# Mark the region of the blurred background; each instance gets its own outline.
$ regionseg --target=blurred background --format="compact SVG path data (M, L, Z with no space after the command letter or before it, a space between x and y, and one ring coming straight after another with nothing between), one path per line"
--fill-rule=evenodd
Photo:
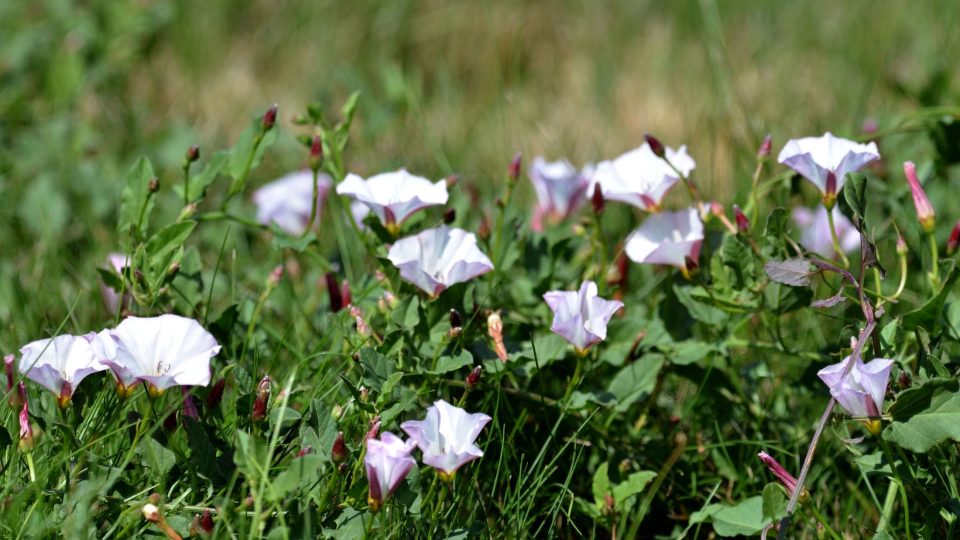
M673 147L686 143L698 166L695 175L707 195L728 202L748 181L762 135L773 132L775 153L787 138L819 134L858 135L869 119L882 129L925 105L955 104L957 95L958 3L954 0L903 3L871 0L752 1L678 0L516 2L512 0L440 1L144 0L0 0L0 248L3 252L0 317L10 322L25 279L39 284L47 277L95 274L76 260L115 249L115 217L124 175L139 154L150 156L163 182L178 182L185 149L198 143L203 157L231 144L253 117L278 102L283 120L280 140L251 179L255 186L306 163L289 119L312 101L336 107L355 89L363 92L348 158L349 168L364 175L403 166L430 178L458 172L481 189L500 179L513 153L569 159L576 165L612 158L639 145L646 130ZM68 295L50 282L54 297ZM532 197L526 184L520 196Z

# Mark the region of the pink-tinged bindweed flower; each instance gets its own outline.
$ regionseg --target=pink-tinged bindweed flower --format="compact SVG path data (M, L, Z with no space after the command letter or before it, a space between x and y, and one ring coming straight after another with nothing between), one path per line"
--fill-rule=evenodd
M69 405L74 391L84 378L93 373L108 369L96 356L90 342L96 339L96 334L92 333L84 336L62 335L29 343L21 348L21 356L18 368L25 376L51 391L58 396L58 404L63 408Z
M103 338L113 339L116 349L115 357L101 360L110 368L118 382L118 388L122 394L138 382L145 382L152 394L160 393L171 386L207 386L211 380L210 359L221 351L216 339L195 320L170 314L154 317L128 317Z
M130 300L128 295L122 296L111 287L101 284L100 287L103 300L105 305L110 313L116 313L121 309L125 308ZM107 258L108 265L112 269L119 275L123 276L123 270L129 263L128 257L120 253L110 253Z
M386 227L395 231L404 220L417 211L426 207L445 204L448 199L446 180L440 180L434 183L428 179L410 174L405 168L397 171L378 174L365 180L354 173L349 174L336 188L337 194L350 196L369 207Z
M649 144L646 143L638 148L628 152L611 161L603 161L596 166L591 177L591 186L588 192L592 195L596 189L600 189L604 198L630 204L646 211L658 211L663 198L672 187L680 180L680 176L665 160L654 153ZM687 154L685 145L676 150L665 147L665 156L685 177L696 167L695 161Z
M879 159L880 155L875 143L859 144L853 141L835 136L828 132L820 137L808 137L789 140L778 155L778 162L786 165L814 184L821 191L826 205L832 207L836 199L836 194L842 189L846 174L857 171L873 161Z
M606 300L598 296L598 287L594 281L584 281L578 291L549 291L542 296L554 314L551 330L568 341L577 349L583 351L606 338L608 320L625 305L621 302Z
M699 253L704 237L704 226L697 209L690 208L674 212L663 212L649 216L640 227L631 233L625 244L625 252L630 259L638 263L672 265L684 271L690 270L689 261L696 263L699 259Z
M25 399L24 401L18 417L19 421L19 447L21 451L30 452L34 446L34 435L29 416L29 408L28 403Z
M475 441L481 430L492 418L484 413L468 413L463 409L452 405L443 400L437 400L427 411L426 419L419 421L406 421L400 426L421 451L423 462L439 470L443 478L451 478L458 469L468 462L483 456L483 452L475 445Z
M797 485L797 479L791 474L774 458L765 452L761 451L758 456L768 469L780 482L787 490L791 497Z
M489 258L477 248L477 240L474 234L458 228L453 228L443 225L402 239L393 244L388 253L389 260L399 269L401 277L432 296L436 296L451 285L465 281L493 270L493 265Z
M838 256L834 250L827 211L824 206L820 206L815 210L803 207L796 207L792 210L791 215L793 222L801 229L800 244L808 250L823 256L836 258ZM831 210L837 235L841 249L846 253L856 249L860 246L860 234L849 220L840 212L839 208L835 207Z
M544 220L548 223L556 223L564 220L580 208L586 200L586 191L590 181L567 161L563 160L548 162L543 158L538 156L533 161L528 173L537 197L537 203L532 220L532 228L539 232L543 230Z
M284 176L265 185L254 191L252 197L257 209L256 218L258 222L267 225L274 223L282 230L293 235L303 234L308 228L312 211L313 187L313 172L309 170L301 170ZM322 204L332 184L330 177L320 173L317 180L316 218L319 223Z
M829 387L831 394L848 414L853 417L878 417L882 412L884 397L893 361L888 359L875 359L865 365L859 357L848 375L843 378L843 373L850 357L846 357L843 361L820 370L817 375Z
M366 453L364 461L369 483L368 502L371 510L375 512L379 510L383 502L399 485L416 464L415 459L410 455L414 445L412 441L405 442L391 432L384 432L379 439L371 438L366 440Z
M915 165L911 160L903 163L904 172L908 182L919 222L926 233L932 233L935 228L935 212L918 179Z

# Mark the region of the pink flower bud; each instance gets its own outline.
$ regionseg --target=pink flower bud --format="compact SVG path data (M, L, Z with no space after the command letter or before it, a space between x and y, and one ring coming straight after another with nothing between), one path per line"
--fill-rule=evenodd
M284 270L283 265L277 265L271 272L268 278L268 287L273 288L277 286L282 278Z
M906 244L905 240L898 230L897 232L896 249L896 253L900 256L905 256L908 252L908 248Z
M591 201L595 214L600 215L603 211L605 206L605 202L600 185L599 184L594 187L593 194L591 198Z
M759 159L763 159L767 158L771 154L772 146L772 134L767 134L764 138L758 150L757 157Z
M467 390L471 390L476 387L479 382L482 370L481 366L476 366L470 373L466 378L465 382Z
M311 445L307 445L303 447L302 447L300 451L298 452L297 457L303 457L307 455L312 453L313 450Z
M488 316L487 323L488 334L493 341L494 346L494 350L498 357L503 362L507 362L508 356L503 339L502 333L503 331L503 324L499 312L493 312Z
M269 131L275 126L278 110L278 105L274 104L265 112L262 118L261 125L263 132Z
M661 142L655 137L648 133L644 133L644 137L647 144L655 155L660 158L664 158L666 154L665 148Z
M271 391L271 380L269 376L264 376L258 384L256 392L256 395L251 416L252 422L262 422L266 417L268 403Z
M181 386L183 398L183 416L199 420L199 414L192 395L190 392L190 387L186 386Z
M735 219L738 231L742 234L746 235L749 234L750 225L747 217L736 204L733 207Z
M948 239L946 249L948 255L953 255L957 250L959 244L960 246L960 219L958 221L952 230Z
M349 451L345 443L343 431L339 431L336 437L331 450L331 460L335 463L341 463L347 459Z
M29 416L28 403L24 400L19 416L19 426L20 430L19 439L19 447L21 451L28 452L32 451L34 444L32 425L31 425Z
M318 171L322 165L324 157L321 137L319 135L315 135L311 141L309 156L309 163L312 171Z
M208 534L212 533L214 529L214 525L211 511L205 508L199 522L201 530Z
M328 272L325 276L326 285L330 299L330 308L332 312L339 312L346 304L343 299L341 290L337 278L336 274L332 272Z
M797 481L780 463L767 453L760 451L758 456L772 474L776 477L792 496L793 493L797 485Z
M188 148L185 155L185 159L187 163L192 163L197 161L200 156L200 152L198 146L193 145Z
M924 231L929 234L933 232L935 225L935 212L921 185L917 176L915 164L911 160L903 163L904 172L910 187L918 219Z
M517 152L513 158L508 168L508 176L511 181L515 181L519 178L522 161L521 153Z
M369 428L365 436L365 441L371 439L376 439L380 429L381 425L381 418L379 415L372 418Z
M148 189L149 193L156 193L159 189L160 186L158 177L154 177L149 180L148 185Z

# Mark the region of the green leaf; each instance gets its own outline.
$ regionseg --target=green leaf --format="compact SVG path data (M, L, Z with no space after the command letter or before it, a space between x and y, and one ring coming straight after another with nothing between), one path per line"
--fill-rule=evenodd
M312 231L303 236L291 236L274 225L274 233L272 239L272 247L277 250L290 249L299 253L303 252L317 240L316 236Z
M620 411L626 410L632 404L643 396L649 394L655 388L657 377L665 360L662 355L648 354L628 365L619 371L611 381L608 390L617 400L615 410Z
M721 504L711 504L690 516L690 524L706 522L712 523L714 530L718 536L725 537L754 535L760 532L768 521L763 516L763 499L760 495L746 499L733 506Z
M316 453L308 453L293 460L288 468L279 474L269 482L266 492L268 500L275 502L280 502L291 492L299 488L314 483L318 478L318 473L323 470L323 466L329 459ZM313 449L316 452L320 449Z
M665 354L668 360L675 365L688 365L699 361L707 356L711 353L720 349L715 345L699 341L684 341L677 343L660 347L661 351Z
M764 231L764 236L780 237L786 233L789 223L789 212L786 208L778 207L771 211L766 220Z
M692 292L695 287L674 285L673 290L679 302L686 308L689 315L694 319L703 322L712 326L720 326L724 324L728 317L727 313L720 309L697 300L692 297Z
M233 179L228 193L233 194L243 191L250 171L256 169L259 165L266 149L276 141L278 129L274 128L262 134L261 117L257 117L243 133L229 152L229 159L225 171Z
M149 183L155 176L151 163L146 157L140 157L128 173L125 181L125 185L122 195L120 212L118 222L118 234L124 238L131 234L137 237L142 236L142 232L148 228L149 216L154 204L154 200L149 190Z
M183 247L196 225L196 221L184 221L173 223L162 228L149 239L146 246L150 267L159 271L166 272L170 263L170 254Z
M606 495L612 494L612 490L608 474L608 462L603 462L598 467L593 476L592 483L592 491L594 499L594 503L598 509L603 507Z
M902 319L903 325L906 329L911 330L918 326L926 329L935 334L942 323L945 302L954 283L960 275L956 270L956 262L952 259L945 259L940 261L940 268L942 285L937 294L926 302L920 307L903 315Z
M381 391L384 383L395 370L395 365L393 361L371 347L363 347L359 353L359 361L364 370L362 381L371 390Z
M842 212L855 224L860 223L860 229L865 231L866 200L866 196L865 192L867 180L866 174L861 173L848 173L845 178L842 194L838 201Z
M628 499L633 496L643 492L645 488L658 474L652 471L640 471L630 474L627 479L613 487L613 496L618 509L623 510Z
M176 456L172 451L166 448L158 441L151 437L145 437L137 446L136 452L146 464L151 469L156 473L158 478L162 478L176 463Z
M474 360L470 352L463 350L456 356L443 356L438 360L436 368L428 372L432 374L443 374L451 372L466 366L473 365Z
M788 501L784 488L778 484L770 483L765 486L762 493L762 515L765 521L778 521L787 514L786 509L787 509Z
M894 404L889 409L889 413L892 417L892 422L883 432L884 439L911 451L923 454L946 440L960 441L960 393L957 379L931 379L920 386L909 389L901 393Z

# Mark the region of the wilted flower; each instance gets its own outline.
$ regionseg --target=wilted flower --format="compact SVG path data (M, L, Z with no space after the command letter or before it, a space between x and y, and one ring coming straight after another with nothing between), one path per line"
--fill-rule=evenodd
M609 319L625 305L619 301L610 301L599 297L597 284L592 281L584 281L578 291L551 291L544 294L544 299L554 314L551 331L563 337L579 350L584 350L606 338L606 329Z
M865 365L859 357L848 375L843 378L843 373L850 357L846 357L843 361L820 370L817 375L830 389L831 394L849 415L853 417L879 417L882 411L884 396L894 360L884 359L875 359Z
M391 432L384 432L379 439L371 438L366 440L367 451L364 460L369 483L368 502L371 510L375 512L379 510L383 502L399 485L417 463L410 454L414 446L412 441L405 442Z
M538 203L532 219L532 228L537 231L542 231L544 217L550 222L558 222L567 218L581 206L586 200L585 194L590 181L572 166L568 161L564 160L549 162L538 156L534 160L528 172L529 177L536 193Z
M778 161L788 166L817 186L823 195L825 204L832 208L837 192L842 189L846 174L857 171L871 162L880 158L876 143L860 144L847 139L836 137L828 131L822 137L808 137L789 140L779 154Z
M935 227L935 212L917 177L916 168L915 163L908 161L903 164L904 172L910 188L918 219L924 231L931 234Z
M396 228L408 217L420 209L431 206L445 204L449 198L445 180L440 180L434 183L425 178L410 174L405 168L398 171L378 174L365 180L355 174L349 174L337 187L336 192L341 195L348 195L363 203L376 214L382 223L389 228Z
M451 285L471 279L494 269L489 258L478 249L475 235L461 229L443 225L402 239L393 244L388 253L389 260L399 269L401 277L431 295L437 295Z
M664 195L681 179L676 171L663 159L655 154L648 143L640 147L624 154L612 161L603 161L596 166L592 176L590 194L598 187L602 190L603 197L607 200L614 200L626 203L647 211L658 211ZM685 177L697 166L693 159L687 154L685 145L677 149L665 147L665 156Z
M220 347L213 336L195 320L170 314L147 318L129 317L108 333L116 345L116 357L103 359L103 363L110 367L121 389L129 388L140 380L147 383L151 392L160 392L174 385L205 386L210 382L210 359L220 352Z
M427 411L426 419L419 421L409 421L402 423L400 427L406 432L423 453L423 462L434 467L447 477L451 477L463 465L482 456L483 452L474 443L481 430L492 418L484 413L467 413L464 409L451 405L443 400L437 400Z
M639 263L672 265L684 270L688 270L688 259L694 262L698 261L701 245L704 239L704 228L697 209L692 208L673 212L665 212L649 216L640 227L631 233L625 244L625 251L628 257L635 262Z
M786 489L791 496L796 488L797 484L796 478L791 474L774 458L765 452L761 451L757 455L775 477L777 478Z
M313 209L311 205L314 196L313 179L313 171L301 170L284 176L257 189L253 194L252 198L257 207L256 221L266 225L273 223L286 232L293 235L300 235L310 226L309 222ZM320 173L317 179L316 219L319 223L321 205L332 184L330 177Z
M104 303L108 310L112 313L116 313L126 305L129 301L128 297L121 298L120 294L111 287L101 284L100 288ZM122 275L123 269L128 264L128 257L119 253L109 253L107 259L108 264L117 274Z
M62 408L68 405L75 389L85 377L108 368L96 358L91 343L96 335L92 333L84 336L64 335L32 342L22 347L19 369L25 376L51 391L58 396L58 403Z
M487 332L494 344L494 350L498 358L503 362L508 361L508 355L503 338L503 323L498 310L489 314L487 318Z
M831 257L837 256L833 248L833 243L827 211L824 206L819 206L815 211L804 207L794 207L791 215L793 222L801 229L800 244L809 250L822 256ZM831 211L833 215L834 224L841 249L846 253L860 246L860 234L848 219L840 212L839 208L835 207Z
M252 422L262 422L266 417L271 390L272 379L266 374L259 382L256 389L254 402L252 407L251 418Z

